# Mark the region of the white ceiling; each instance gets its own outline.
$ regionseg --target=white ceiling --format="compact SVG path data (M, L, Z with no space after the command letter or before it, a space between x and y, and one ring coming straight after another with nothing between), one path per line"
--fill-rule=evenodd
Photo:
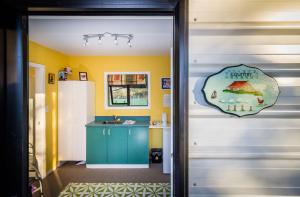
M29 22L29 39L40 44L56 50L68 55L97 56L130 55L168 55L173 43L173 21L171 17L123 17L118 17L104 16L100 17L90 16L31 16ZM88 46L83 47L83 42L82 35L87 34L92 34L103 33L106 32L128 34L133 34L132 47L130 48L127 44L127 40L120 38L118 46L116 46L112 37L104 37L101 45L99 45L96 38L90 40Z

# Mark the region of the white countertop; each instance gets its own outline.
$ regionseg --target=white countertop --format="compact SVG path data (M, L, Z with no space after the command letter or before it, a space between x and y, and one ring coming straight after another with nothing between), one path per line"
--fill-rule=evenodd
M170 125L165 126L161 125L149 125L149 128L152 129L161 129L170 128Z

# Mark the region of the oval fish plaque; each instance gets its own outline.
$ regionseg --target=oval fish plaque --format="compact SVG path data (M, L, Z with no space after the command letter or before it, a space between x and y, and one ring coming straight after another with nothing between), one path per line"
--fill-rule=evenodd
M222 111L226 113L235 115L240 117L242 116L255 114L266 108L271 106L275 104L277 100L280 91L276 80L264 73L259 69L254 67L250 67L245 65L239 65L224 68L219 72L212 75L207 78L202 89L203 94L205 99L209 104L214 106L218 108ZM197 83L194 89L195 99L200 98L197 94L201 94L201 92L195 90L199 90L200 88L196 86L202 83Z

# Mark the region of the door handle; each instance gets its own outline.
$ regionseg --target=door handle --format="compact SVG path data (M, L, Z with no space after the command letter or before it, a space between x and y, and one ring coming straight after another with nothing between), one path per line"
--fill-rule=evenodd
M105 135L105 129L103 129L103 135Z
M110 135L110 129L108 129L108 135Z
M131 129L129 129L129 135L131 135Z

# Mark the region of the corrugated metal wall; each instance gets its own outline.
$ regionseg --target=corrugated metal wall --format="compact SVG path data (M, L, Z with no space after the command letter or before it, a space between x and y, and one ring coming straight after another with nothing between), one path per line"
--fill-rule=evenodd
M190 0L190 48L189 107L189 172L190 196L256 196L260 195L281 196L300 196L300 24L300 19L298 15L294 15L294 19L278 20L271 20L251 14L252 6L246 14L256 20L242 18L237 5L238 1L234 0L223 0L223 6L227 6L226 11L222 10L222 4L214 5L216 9L210 8L203 11L212 12L206 15L197 9L204 3L210 1L198 0ZM196 82L203 83L207 76L218 71L224 67L239 64L244 64L260 68L266 73L276 78L279 84L281 93L275 106L264 110L257 115L239 118L224 114L217 109L207 105L204 100L200 104L195 101L193 91ZM265 3L265 12L280 13L287 13L282 0L256 1L245 0L248 6L255 2ZM288 0L285 3L290 3L288 9L296 11L288 13L300 13L300 2ZM230 17L222 19L212 15L219 12L222 17L229 13ZM240 15L234 15L228 10L237 11ZM232 3L232 7L225 3ZM244 11L248 8L243 6Z

